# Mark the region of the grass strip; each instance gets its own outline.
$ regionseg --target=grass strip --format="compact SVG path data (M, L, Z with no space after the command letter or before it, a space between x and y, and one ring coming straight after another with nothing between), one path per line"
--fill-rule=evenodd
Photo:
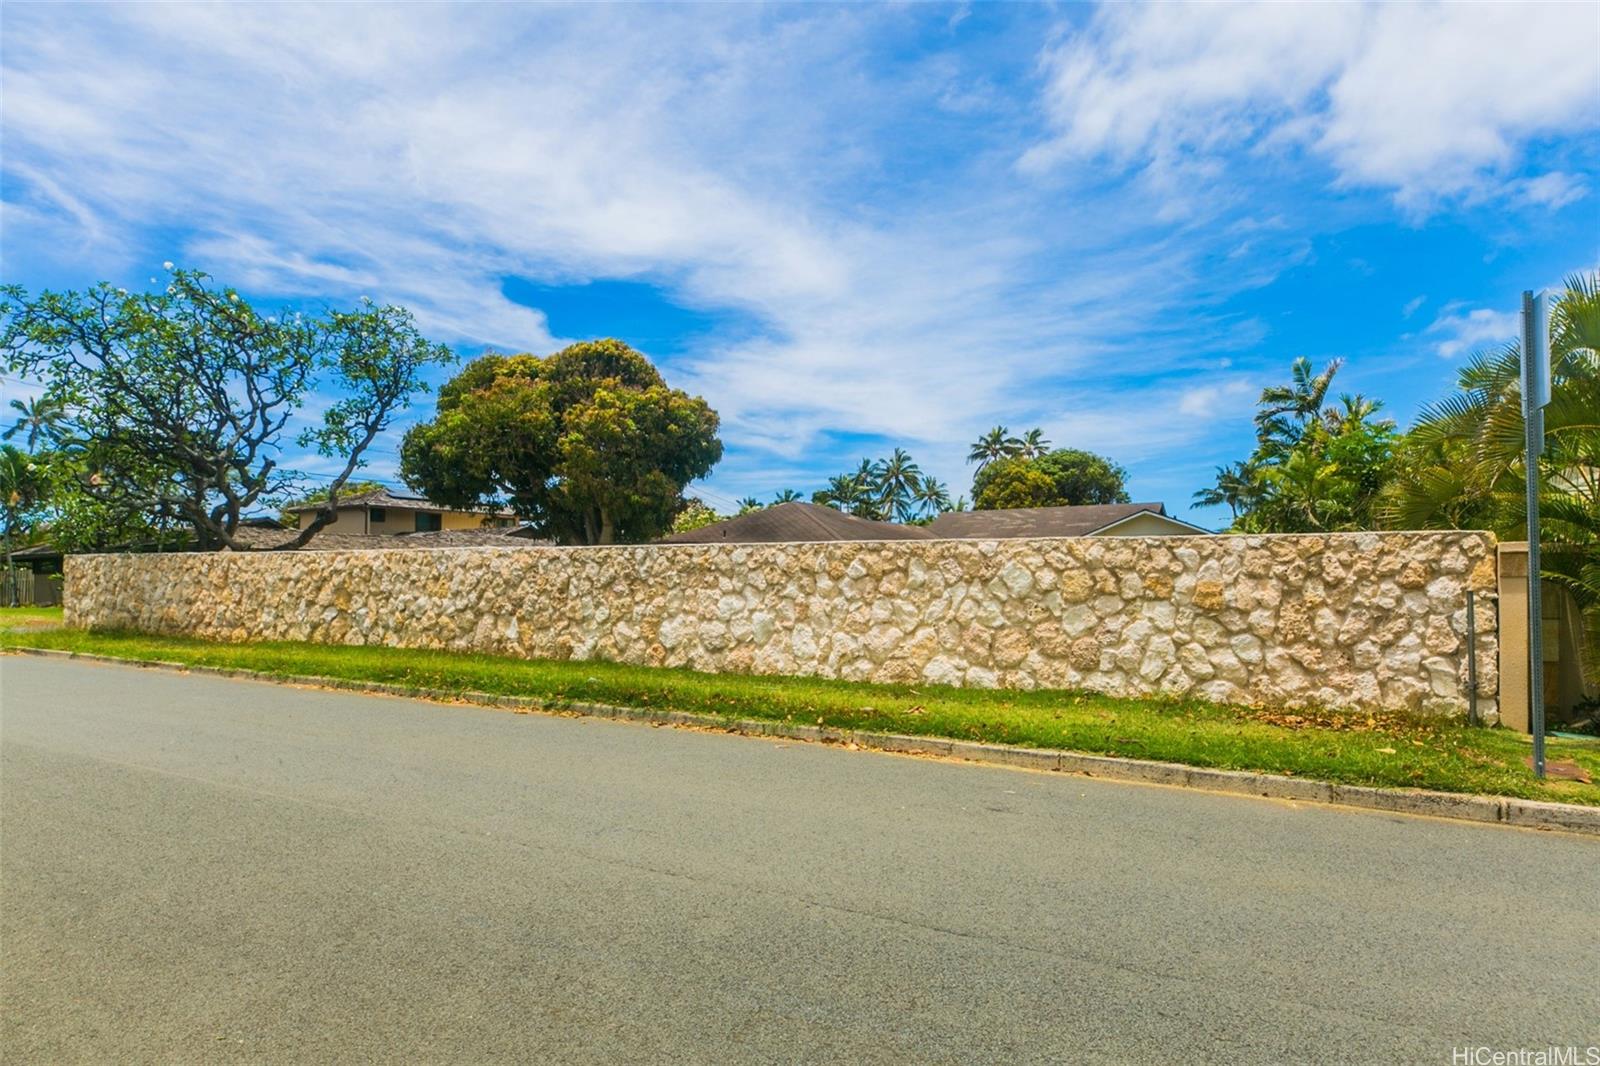
M462 693L475 691L563 702L588 702L921 735L1168 761L1196 766L1275 773L1349 784L1421 788L1600 805L1600 785L1571 781L1537 781L1523 763L1530 750L1527 738L1511 731L1396 715L1284 712L1169 698L1119 698L1081 691L1047 690L1028 692L872 684L802 678L719 674L611 663L527 660L449 651L288 643L226 644L172 636L13 626L0 608L0 648L25 646L196 665L255 670L272 676L312 676L384 683ZM1600 780L1600 743L1550 740L1549 759L1572 761Z

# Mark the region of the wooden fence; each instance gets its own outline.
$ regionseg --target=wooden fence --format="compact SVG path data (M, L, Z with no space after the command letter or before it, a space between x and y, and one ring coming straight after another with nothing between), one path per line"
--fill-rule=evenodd
M10 606L13 602L13 589L15 589L17 604L24 606L55 606L61 604L62 588L62 577L58 575L40 575L26 569L17 568L7 572L0 566L0 606Z

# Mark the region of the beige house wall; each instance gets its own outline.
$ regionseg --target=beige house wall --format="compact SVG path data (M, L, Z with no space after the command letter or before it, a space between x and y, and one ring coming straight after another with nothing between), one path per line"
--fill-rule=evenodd
M446 530L470 530L482 528L487 523L489 516L479 513L446 511L442 513L442 528Z
M364 535L368 532L365 506L336 508L334 521L323 527L322 532L356 535ZM306 529L316 517L316 511L301 511L298 516L298 528Z
M1097 537L1132 537L1193 536L1197 535L1196 530L1184 524L1150 512L1145 512L1118 523L1108 529L1090 534Z
M384 521L368 520L368 506L361 505L336 510L336 520L324 528L324 532L360 535L391 535L415 532L417 509L393 507L383 508L385 515ZM482 513L450 511L424 511L419 512L441 514L443 530L473 530L485 526L491 517ZM315 512L306 511L299 514L298 527L302 529L307 527L315 517Z
M286 640L431 648L553 659L597 659L702 670L989 687L1087 689L1119 695L1162 694L1293 708L1314 706L1452 714L1466 713L1465 592L1495 589L1495 543L1488 533L1435 533L849 542L815 544L477 548L384 552L332 551L68 557L67 624L124 628L233 641ZM1494 719L1497 637L1492 614L1480 617L1481 711Z

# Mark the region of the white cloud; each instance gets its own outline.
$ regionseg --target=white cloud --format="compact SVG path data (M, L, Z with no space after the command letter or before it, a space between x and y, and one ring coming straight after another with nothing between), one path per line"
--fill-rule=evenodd
M1450 359L1479 349L1502 345L1517 339L1521 328L1521 315L1517 312L1507 312L1484 308L1468 308L1458 301L1444 306L1438 316L1425 330L1426 335L1440 337L1434 344L1435 353L1442 358Z
M1424 294L1415 297L1407 302L1402 309L1402 317L1408 319L1412 317L1426 302L1427 296Z
M1581 177L1563 172L1554 171L1514 183L1513 196L1522 203L1555 210L1582 199L1588 192L1588 185Z
M1178 413L1186 417L1211 419L1248 406L1257 389L1246 380L1235 379L1192 386L1179 393L1176 407Z
M1107 180L1100 166L1054 169L1049 182L1017 173L1018 146L1034 134L1032 83L1020 85L992 57L1034 55L1045 39L1037 23L987 52L902 56L907 26L953 37L990 29L912 7L265 5L12 6L3 39L7 262L57 255L61 274L143 276L165 258L203 267L266 297L350 299L362 293L408 305L440 340L542 351L563 343L543 313L505 298L507 276L548 284L614 277L652 282L687 306L736 312L757 329L710 338L667 368L672 382L702 392L723 415L728 450L717 484L753 491L776 472L816 468L819 454L903 444L958 489L969 473L962 443L996 422L1043 427L1059 444L1100 448L1125 461L1185 452L1214 432L1210 417L1249 400L1232 378L1174 385L1236 361L1245 374L1269 320L1227 308L1229 300L1310 259L1319 219L1265 191L1277 146L1339 155L1328 94L1380 26L1357 8L1106 8L1046 60L1057 136L1031 156L1040 166L1092 155L1166 166L1167 184ZM1222 205L1192 192L1228 172L1208 154L1233 145L1255 150L1262 180ZM1554 205L1579 185L1525 179L1524 198ZM1510 111L1499 122L1513 146L1532 120Z
M1590 131L1600 126L1600 23L1584 5L1395 3L1378 5L1342 4L1110 5L1098 9L1086 29L1066 37L1046 62L1046 101L1054 133L1022 157L1025 167L1045 169L1067 159L1107 157L1122 164L1192 174L1225 149L1267 147L1254 165L1270 165L1292 147L1308 150L1332 165L1339 183L1390 189L1403 208L1424 214L1442 198L1511 194L1552 206L1581 193L1581 185L1559 173L1522 181L1514 176L1527 142L1547 133Z

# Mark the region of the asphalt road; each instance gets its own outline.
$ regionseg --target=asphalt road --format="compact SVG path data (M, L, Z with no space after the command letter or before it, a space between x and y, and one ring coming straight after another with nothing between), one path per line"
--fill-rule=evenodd
M604 721L547 717L76 663L0 657L0 948L3 952L2 1054L6 1063L91 1061L724 1062L1449 1062L1455 1046L1511 1048L1600 1043L1600 843L1580 837L1236 797Z

